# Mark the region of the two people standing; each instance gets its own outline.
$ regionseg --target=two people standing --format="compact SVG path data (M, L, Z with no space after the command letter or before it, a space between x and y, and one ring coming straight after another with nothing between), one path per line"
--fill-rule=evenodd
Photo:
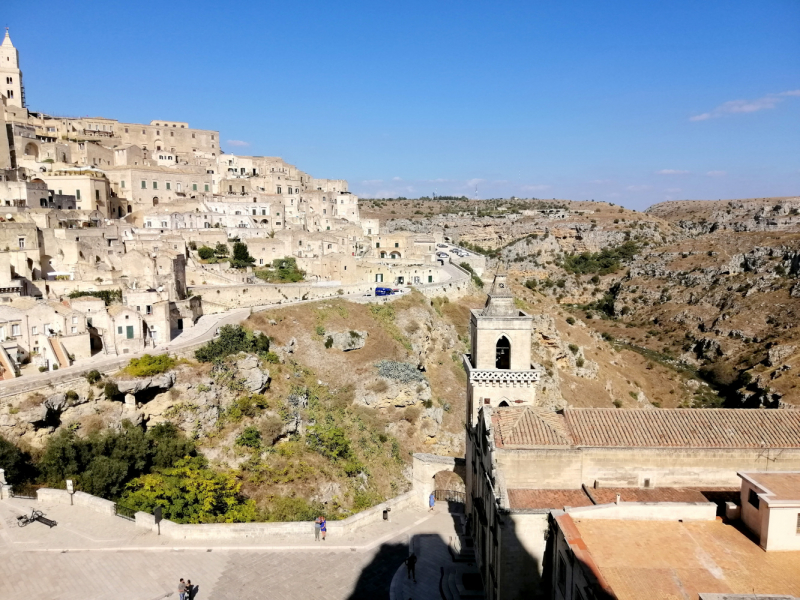
M321 515L316 518L314 522L315 526L315 541L320 541L320 534L323 541L326 539L327 525L326 518Z
M179 600L192 600L195 595L197 590L195 586L192 585L191 580L184 581L182 577L179 581L178 591L179 595Z

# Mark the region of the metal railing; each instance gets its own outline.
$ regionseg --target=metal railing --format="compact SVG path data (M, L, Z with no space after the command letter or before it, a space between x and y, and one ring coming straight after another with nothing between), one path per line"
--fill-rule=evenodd
M11 496L15 498L26 499L37 499L37 490L44 486L28 483L21 484L16 484L11 487Z
M460 503L465 503L466 499L466 492L462 491L450 490L444 490L436 489L434 492L434 497L436 501L444 501Z
M137 510L127 506L115 503L115 514L120 517L131 521L135 521L135 513L138 512Z

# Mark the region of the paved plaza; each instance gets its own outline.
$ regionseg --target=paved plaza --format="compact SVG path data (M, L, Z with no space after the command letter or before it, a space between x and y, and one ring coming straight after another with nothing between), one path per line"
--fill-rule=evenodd
M419 558L417 583L395 580L394 590L401 590L402 600L439 599L439 562L447 560L447 544L454 531L453 520L443 505L435 513L410 509L391 512L391 521L374 523L340 540L330 536L326 542L313 542L313 526L309 523L308 536L302 539L295 537L202 541L172 540L140 528L120 517L103 515L78 506L38 503L32 500L13 499L0 502L0 597L4 600L90 600L94 599L149 600L177 597L178 578L190 579L198 587L197 600L286 599L388 599L392 578L405 574L404 559L408 556L410 539ZM51 529L37 522L20 529L15 516L29 512L34 506L59 523Z

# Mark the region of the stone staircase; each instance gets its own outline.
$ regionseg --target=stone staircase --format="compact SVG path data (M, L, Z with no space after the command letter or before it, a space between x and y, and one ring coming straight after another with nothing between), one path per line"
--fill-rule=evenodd
M485 598L480 572L474 566L457 565L442 567L442 579L440 585L440 589L441 595L444 600L452 600L467 599L480 600Z

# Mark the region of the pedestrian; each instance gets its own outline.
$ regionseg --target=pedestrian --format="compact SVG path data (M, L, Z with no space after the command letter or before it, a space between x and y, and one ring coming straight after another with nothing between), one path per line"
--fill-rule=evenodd
M319 516L314 520L314 525L315 541L320 541L321 523L321 516Z
M186 585L183 578L181 578L179 582L178 590L179 596L179 600L186 600Z
M414 583L416 583L415 568L417 560L416 555L412 552L408 558L406 559L405 563L407 567L407 579L413 579Z
M195 590L194 586L192 584L190 579L187 579L186 584L186 596L187 600L191 600L194 598Z
M322 541L325 541L326 537L327 527L326 520L324 516L320 516L320 529L322 537Z
M434 511L435 503L435 495L433 491L430 495L429 500L429 512L433 512Z

